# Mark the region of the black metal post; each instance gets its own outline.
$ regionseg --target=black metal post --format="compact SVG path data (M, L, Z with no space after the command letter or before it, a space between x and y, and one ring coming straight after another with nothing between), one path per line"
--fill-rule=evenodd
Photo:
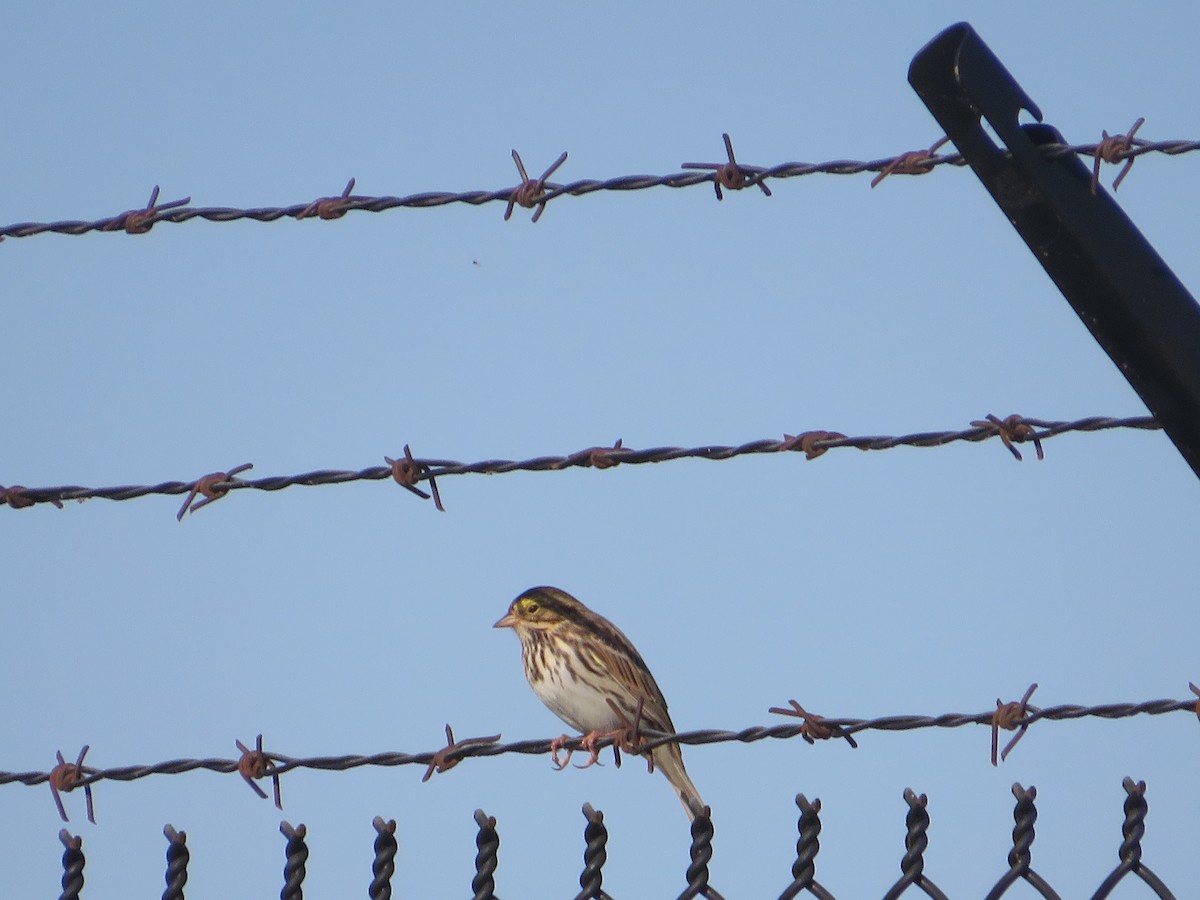
M1200 306L1132 222L1102 188L1092 193L1090 173L1075 154L1046 155L1042 145L1066 143L1056 129L1044 124L1022 126L1017 119L1023 110L1042 122L1041 112L970 25L962 22L943 31L917 54L909 69L908 80L1092 334L1142 398L1195 473L1200 477ZM1006 146L998 148L983 128L985 118Z

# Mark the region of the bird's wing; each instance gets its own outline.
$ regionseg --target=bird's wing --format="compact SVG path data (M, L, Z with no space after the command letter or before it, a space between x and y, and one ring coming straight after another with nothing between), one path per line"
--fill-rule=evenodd
M628 693L629 712L635 716L640 701L642 705L642 719L647 726L656 730L673 733L675 729L671 721L664 696L640 656L631 657L628 653L622 652L609 643L598 643L588 648L599 666L610 673Z

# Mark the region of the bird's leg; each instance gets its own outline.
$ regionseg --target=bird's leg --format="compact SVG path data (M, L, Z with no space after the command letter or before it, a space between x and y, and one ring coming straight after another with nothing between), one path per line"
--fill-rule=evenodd
M620 727L606 731L593 730L580 738L580 748L589 752L590 756L586 763L576 767L583 769L602 764L599 757L600 749L597 745L606 740L611 740L616 766L620 767L621 761L620 752L622 748L631 753L637 753L640 742L639 729L642 713L642 702L639 703L637 712L632 722L625 713L611 698L607 698L607 702L619 721ZM558 764L557 751L568 738L565 734L550 745L555 754L555 763ZM645 753L651 772L653 771L653 756ZM566 759L559 766L560 770L570 761L570 750Z
M638 753L638 747L641 742L639 730L642 715L643 703L639 701L637 713L632 723L624 712L611 698L607 698L607 703L621 722L621 726L598 737L603 738L611 738L613 742L614 759L618 768L621 764L620 752L622 748L631 753ZM653 758L651 754L645 754L649 765L650 771L653 772Z
M550 749L552 753L552 761L555 768L560 771L564 769L569 763L574 751L572 748L566 748L566 758L560 761L559 754L563 749L565 744L574 739L565 733L550 741Z

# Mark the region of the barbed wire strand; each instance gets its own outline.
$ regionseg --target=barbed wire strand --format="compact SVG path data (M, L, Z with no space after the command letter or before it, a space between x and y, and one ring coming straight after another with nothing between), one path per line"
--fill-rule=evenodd
M445 771L466 758L494 757L507 754L548 755L558 749L583 750L582 737L559 739L529 739L501 744L499 735L455 741L447 725L448 745L438 750L413 753L390 751L366 755L296 757L262 750L261 734L253 749L237 741L244 754L240 759L210 758L182 758L155 763L104 768L86 767L69 786L55 785L55 771L0 772L0 785L17 784L32 786L50 783L56 792L90 787L100 781L131 782L154 775L177 775L203 770L221 774L240 773L262 799L268 796L246 777L277 779L292 770L344 771L361 767L426 766L426 781L431 771ZM1200 688L1190 685L1195 696L1187 700L1164 699L1087 706L1066 704L1040 708L1027 704L1024 718L1010 723L1015 728L1025 729L1039 721L1065 721L1086 718L1111 720L1185 712L1200 717ZM817 738L841 738L870 731L903 732L933 728L957 728L969 725L995 726L997 712L994 708L977 714L949 713L938 715L891 715L869 719L817 717L822 729ZM644 753L669 742L692 746L801 737L812 742L814 732L808 720L797 723L752 726L738 730L702 729L669 734L647 730L638 735L637 752ZM624 739L608 737L595 743L597 748L621 745ZM796 713L772 708L789 716ZM67 813L59 806L64 822Z
M424 209L460 203L476 206L497 202L506 204L505 220L511 216L514 204L534 209L533 220L540 218L548 202L563 196L577 197L601 191L628 192L660 187L685 188L712 183L720 200L722 187L735 190L756 186L770 197L765 181L819 174L840 175L877 174L871 186L876 187L882 178L895 174L924 175L944 166L966 166L960 153L937 155L938 142L928 150L910 151L875 160L833 160L819 163L787 162L768 167L745 165L735 160L727 133L728 164L687 163L683 165L703 168L662 175L624 175L601 180L585 179L559 185L545 180L566 160L566 152L538 179L529 179L515 149L512 154L524 181L514 187L460 192L436 191L397 196L354 195L355 179L351 178L341 194L283 206L250 208L228 207L191 207L191 197L158 204L159 186L155 186L146 206L99 219L17 223L0 228L0 240L49 233L79 235L95 231L144 234L160 222L179 224L197 218L212 222L228 222L246 219L271 223L282 218L335 220L352 211L381 212L402 208ZM1073 154L1093 158L1098 176L1100 162L1129 164L1139 156L1152 153L1175 156L1200 150L1200 140L1149 141L1129 134L1108 135L1106 131L1098 144L1047 144L1038 149L1049 159ZM1117 182L1129 171L1125 168Z
M121 501L152 495L189 495L176 516L180 519L232 491L248 489L271 492L294 486L313 486L391 479L426 500L432 496L414 486L428 480L437 509L443 509L435 479L468 474L505 474L518 471L559 471L571 468L607 468L688 459L725 460L746 455L800 452L810 461L833 449L852 447L862 450L885 450L903 446L927 448L958 442L979 442L998 437L1018 462L1022 457L1016 443L1033 442L1040 460L1044 454L1040 442L1068 432L1088 433L1114 429L1161 430L1161 425L1151 416L1119 418L1095 416L1071 421L1055 421L1011 415L1003 419L990 415L966 429L915 433L898 436L847 436L838 432L810 431L777 439L761 439L737 445L710 445L688 448L666 446L641 450L625 447L620 439L611 446L587 448L567 455L541 456L519 461L494 459L470 463L434 458L414 458L406 445L406 456L398 459L384 457L388 465L355 470L317 470L295 475L240 479L235 474L250 467L248 463L226 472L209 474L193 481L169 481L156 484L103 487L64 486L32 488L21 485L0 486L0 505L20 510L44 502L62 508L63 501L97 499Z

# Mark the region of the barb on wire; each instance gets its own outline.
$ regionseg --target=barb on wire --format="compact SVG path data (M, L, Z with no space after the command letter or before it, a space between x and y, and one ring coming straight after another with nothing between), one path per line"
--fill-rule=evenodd
M611 447L594 447L564 455L536 457L519 461L499 459L468 463L444 459L413 459L410 453L400 460L383 457L388 464L355 471L320 470L294 475L242 480L232 477L250 465L190 482L173 481L150 485L93 488L80 486L20 488L15 507L11 488L7 499L9 508L25 508L37 504L99 498L120 501L151 495L190 495L181 512L197 509L233 489L275 491L294 486L312 486L391 478L428 499L415 485L428 480L438 509L444 511L435 484L436 478L472 474L505 474L517 471L557 471L572 468L606 468L689 459L726 460L745 455L801 452L811 461L831 449L850 447L879 451L903 446L929 448L957 442L981 442L998 436L1020 461L1021 457L1013 442L1032 441L1040 450L1042 441L1069 432L1087 433L1114 429L1161 430L1161 425L1150 416L1122 418L1092 417L1071 421L1055 421L1011 415L1003 419L976 420L969 429L913 433L900 436L847 436L831 431L810 431L795 435L785 434L783 440L761 439L734 446L711 444L690 448L669 446L635 450L618 441ZM206 499L191 505L196 494L205 493Z
M511 154L523 181L509 195L504 220L509 221L515 204L527 209L537 207L531 219L531 223L536 223L544 212L547 200L545 188L548 178L569 158L566 150L545 171L539 179L529 179L519 153L514 148Z
M796 435L784 434L783 450L797 450L805 454L806 459L810 461L819 457L828 451L831 447L830 442L848 440L847 436L839 432L825 431L806 431ZM868 450L868 447L859 447L860 450Z
M24 496L25 486L15 485L7 488L0 484L0 506L7 505L14 509L27 508L34 505L37 501ZM59 509L64 509L63 502L51 500L52 504Z
M495 744L500 740L501 734L484 737L469 738L461 741L456 740L450 724L446 723L445 728L447 746L434 753L425 774L421 779L422 783L428 782L435 772L439 774L446 772L460 763L463 757L457 754L465 747L480 746Z
M623 449L623 439L617 439L611 447L601 446L590 447L568 455L565 462L569 465L604 469L617 466L621 460L613 457L613 451L619 451Z
M1110 136L1106 130L1102 130L1102 141L1096 145L1094 155L1093 176L1091 182L1091 192L1094 197L1098 189L1101 162L1118 163L1124 160L1125 164L1113 183L1113 191L1116 191L1131 169L1136 157L1130 154L1135 147L1144 145L1148 142L1135 138L1136 132L1145 121L1144 117L1139 117L1131 128L1128 133Z
M789 701L789 708L771 707L768 712L774 714L789 716L801 719L803 723L800 735L810 745L815 744L816 740L824 740L836 737L844 738L852 748L857 749L858 745L852 736L839 728L829 725L822 716L808 712L795 699Z
M740 190L750 184L756 184L767 197L771 196L771 190L765 183L765 176L756 174L757 170L744 167L737 162L729 134L724 132L722 135L727 154L727 163L682 163L681 168L685 170L708 170L713 172L712 181L718 201L723 200L722 186L730 190Z
M1024 459L1014 443L1029 441L1034 443L1038 460L1044 460L1044 453L1040 437L1032 424L1021 416L1016 414L1010 415L1002 419L989 413L984 420L971 421L972 426L987 429L1000 438L1004 445L1012 454L1017 461Z
M368 755L323 756L302 758L261 751L261 739L254 751L237 742L242 754L239 760L206 758L178 759L147 765L135 765L113 768L86 768L74 786L88 786L101 781L130 782L154 775L177 775L199 770L242 775L260 797L267 797L251 779L269 775L276 779L293 770L343 771L366 766L387 767L414 765L428 768L439 756L443 761L472 757L490 757L513 753L525 755L550 755L554 746L577 751L586 749L583 736L563 739L530 739L501 744L488 738L457 742L453 748L415 753L392 751ZM1160 699L1133 703L1113 703L1095 706L1065 705L1037 708L1027 706L1025 717L1012 723L1019 729L1040 721L1066 721L1084 718L1113 720L1145 715L1155 716L1179 712L1196 715L1196 696L1181 700ZM854 736L868 731L899 732L980 725L992 729L996 716L996 709L972 714L948 713L937 715L890 715L872 719L824 717L819 723L837 737ZM814 736L807 712L802 722L747 727L740 730L703 729L670 734L643 729L635 751L644 754L670 742L690 746ZM0 772L0 786L10 784L38 785L52 781L55 772ZM618 744L622 735L615 733L595 741L595 750Z
M274 802L277 809L282 809L279 772L275 765L281 758L265 753L263 749L263 737L260 733L256 739L255 749L251 750L239 740L235 741L237 747L243 754L237 762L236 769L247 785L262 799L267 799L267 794L256 784L255 780L269 775L272 779L273 785Z
M83 745L74 763L68 763L60 751L56 751L57 765L49 772L47 777L55 804L63 822L68 822L69 819L60 795L71 791L80 786L84 788L88 821L95 824L93 797L89 776L94 775L97 770L83 766L84 759L90 748L90 745Z
M148 233L153 226L159 219L160 214L165 211L184 208L191 202L191 196L159 205L157 201L160 191L159 186L155 184L147 205L141 209L126 211L100 225L97 230L106 231L124 230L128 234L132 235Z
M552 166L539 180L529 179L520 162L518 166L523 182L515 188L458 192L424 192L401 196L353 196L346 192L343 197L329 198L324 208L341 216L350 211L384 212L400 208L424 209L458 203L478 206L492 202L506 203L506 220L515 206L536 207L535 222L547 202L563 195L580 196L601 191L629 192L659 187L682 189L713 182L719 192L722 181L714 171L684 171L663 175L624 175L601 180L585 179L557 186L545 183L556 167ZM143 233L158 222L183 223L197 218L213 222L226 222L244 219L268 223L283 218L304 218L320 211L320 202L307 201L286 206L253 208L186 206L190 198L156 206L157 188L147 208L91 221L24 222L0 227L0 239L51 233L72 235L135 228L131 233ZM965 166L965 161L957 152L943 155L913 151L875 160L835 160L817 163L786 162L765 168L736 163L695 165L720 167L732 164L744 180L742 186L756 184L769 193L763 181L815 175L857 175L867 173L927 174L942 166ZM1048 160L1071 154L1095 158L1099 150L1105 162L1127 162L1150 152L1173 156L1200 150L1200 140L1167 140L1154 142L1132 138L1132 129L1127 146L1111 144L1045 145L1037 148Z
M24 486L18 485L7 487L0 485L0 505L8 505L14 509L28 508L37 502L26 497L22 494L26 489ZM59 509L63 508L61 502L56 504Z
M419 489L415 486L421 478L428 478L435 506L438 511L445 512L434 476L429 473L429 466L418 462L414 458L409 445L405 444L403 457L396 460L384 455L384 461L390 466L392 479L399 485L422 499L430 499L431 494Z
M944 136L935 142L926 150L909 151L896 157L871 181L870 186L873 189L891 174L916 175L928 174L936 164L936 151L949 142L949 136Z
M1004 761L1027 731L1030 723L1026 720L1028 702L1038 687L1038 683L1031 683L1020 701L1004 703L997 697L992 723L991 762L994 767L998 765L997 754L999 729L1017 730L1017 734L1007 744L999 755L999 760Z
M192 486L183 504L176 515L177 521L182 521L185 514L193 513L216 500L226 495L235 480L236 475L254 467L250 462L238 466L226 472L215 472L204 476L196 481ZM193 502L198 494L202 494L204 499Z
M313 201L295 216L298 221L315 215L324 220L332 220L340 218L348 211L352 202L364 200L369 198L351 195L357 179L351 177L341 195L335 196L322 197Z

